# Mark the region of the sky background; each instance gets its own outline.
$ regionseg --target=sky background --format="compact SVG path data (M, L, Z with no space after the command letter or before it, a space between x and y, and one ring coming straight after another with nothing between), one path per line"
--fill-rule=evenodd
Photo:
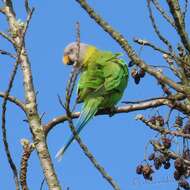
M31 4L36 8L26 37L26 46L31 63L35 88L38 93L37 97L39 112L45 114L43 118L43 124L58 116L64 114L64 111L60 105L57 97L58 93L64 100L65 90L71 67L63 65L61 61L64 47L69 43L75 41L76 32L75 27L76 21L79 21L81 26L81 41L87 43L92 44L103 50L109 50L115 52L123 52L127 64L130 61L118 44L93 21L79 5L74 0L38 1L31 0ZM141 111L131 113L116 115L112 117L104 116L95 117L87 126L81 134L81 138L87 145L98 161L105 169L116 181L123 190L131 189L132 190L175 189L176 185L172 177L172 171L165 171L162 169L153 175L154 181L150 183L146 181L135 173L136 166L144 159L146 143L157 134L139 122L135 121L135 116L140 113L144 113L147 116L156 113L157 109L151 110L145 112ZM55 161L55 155L59 148L64 145L71 134L66 122L57 126L50 132L47 141L50 153L61 184L64 190L68 187L72 190L112 190L111 186L102 177L85 156L77 143L72 144L61 162ZM155 44L165 47L156 37L151 26L145 0L140 0L129 1L123 0L112 1L88 0L89 4L106 20L115 28L125 36L139 53L140 47L133 43L133 37L138 37L154 41ZM19 169L22 149L19 141L23 138L32 139L27 123L23 122L25 115L14 105L8 103L7 126L7 133L10 149L15 162ZM137 86L130 76L128 87L122 99L124 101L136 100L158 96L162 94L155 80L150 76L146 76ZM43 179L42 171L35 151L33 152L29 161L28 174L28 185L30 189L38 190ZM0 187L5 190L14 189L14 184L4 150L2 140L0 140ZM13 60L0 55L0 91L4 91L7 87L7 84L12 67ZM149 62L149 64L162 65L166 64L159 54L148 48L144 48L141 53L141 57ZM179 42L176 34L156 13L156 17L162 31L169 40L175 45ZM23 100L24 98L22 79L22 74L19 69L11 94ZM25 19L24 1L15 0L14 4L17 14L18 19ZM13 52L12 46L0 37L0 49L4 49ZM6 31L7 25L4 16L0 15L0 31ZM166 117L166 108L159 112ZM148 154L152 151L151 146L148 147ZM43 190L48 189L45 183ZM120 101L119 105L123 105Z

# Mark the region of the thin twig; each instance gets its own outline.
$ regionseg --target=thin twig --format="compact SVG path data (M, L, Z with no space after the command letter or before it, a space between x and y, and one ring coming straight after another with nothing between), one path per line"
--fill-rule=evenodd
M163 36L159 30L157 25L156 24L155 20L151 7L150 2L151 4L151 0L147 0L147 7L149 12L149 16L153 27L155 32L160 40L167 45L170 52L172 52L172 46L168 40Z
M175 28L176 27L174 21L163 9L157 0L152 0L152 1L156 8L160 13L167 21L169 23Z
M25 0L25 8L27 13L29 14L31 11L31 9L29 5L29 0Z
M43 186L45 182L45 178L43 178L43 179L40 186L40 190L44 189L43 188Z
M184 22L183 20L184 24L185 24L185 19L188 8L189 0L185 0L185 4L183 12L182 11L183 18Z
M10 80L8 85L8 89L6 90L5 95L3 99L2 108L2 125L3 141L5 150L8 161L13 173L16 187L17 190L19 190L19 181L17 169L15 164L13 160L9 149L9 145L7 140L6 123L6 110L7 100L11 90L16 74L19 63L17 59L17 62L16 62L13 70L11 74Z
M13 96L8 95L10 96L7 97L7 101L8 100L13 103L20 107L26 114L26 112L25 103ZM7 93L0 92L0 97L5 98L6 94Z
M8 56L15 59L16 57L17 56L13 54L4 50L0 50L0 54Z
M7 40L12 44L14 44L15 43L13 39L7 34L3 32L0 31L0 36L1 36Z
M149 41L137 38L134 38L133 40L134 42L140 44L138 45L148 46L154 49L155 50L160 52L161 53L166 54L171 56L171 53L164 50L156 46L150 42Z

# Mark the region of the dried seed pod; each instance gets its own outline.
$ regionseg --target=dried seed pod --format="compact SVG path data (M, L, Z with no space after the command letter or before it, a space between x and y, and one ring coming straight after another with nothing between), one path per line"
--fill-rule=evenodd
M156 116L152 116L149 120L149 122L151 122L154 126L156 123Z
M171 147L171 139L167 138L163 137L165 138L162 138L162 142L165 148L168 149Z
M155 170L156 168L157 170L161 168L160 167L162 166L162 160L158 159L160 158L155 158L154 161Z
M148 165L144 165L142 170L144 175L149 175L153 173L153 171L150 165L146 164Z
M179 171L177 170L175 170L174 175L173 173L175 180L177 180L178 181L181 177L181 175Z
M183 158L187 160L190 160L190 149L186 149L183 153Z
M143 169L143 165L138 165L136 169L136 173L140 175L141 173L142 175Z
M179 182L179 186L185 189L185 190L189 190L190 188L190 186L187 180L183 179L182 178Z
M134 66L134 62L131 60L130 62L129 60L128 67L130 67Z
M139 74L140 78L143 78L145 76L146 72L142 69L140 69Z
M163 126L164 124L164 118L160 115L156 117L156 119L159 123L160 126Z
M182 158L177 158L174 163L174 165L176 169L177 170L181 172L182 174L184 171L184 162Z
M135 84L139 84L140 80L140 76L138 75L136 75L134 79L135 83Z
M175 127L179 128L183 126L183 118L179 116L177 116L175 122L174 127Z
M190 134L190 121L188 120L183 129L183 133L188 134Z
M136 68L133 68L131 71L131 75L134 79L138 74L138 72Z
M169 169L171 165L169 161L166 161L164 164L164 169Z
M152 176L150 175L145 175L143 174L144 179L152 181Z
M150 161L155 159L155 153L153 153L149 155L148 160L150 160Z

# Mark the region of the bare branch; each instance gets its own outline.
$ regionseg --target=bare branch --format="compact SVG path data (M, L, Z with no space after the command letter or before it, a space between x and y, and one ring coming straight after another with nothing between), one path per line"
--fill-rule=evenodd
M11 43L14 44L14 42L12 38L8 35L5 33L0 31L0 35Z
M17 169L15 164L13 160L9 149L9 145L7 140L6 125L6 110L7 100L12 87L17 70L18 66L18 60L15 65L12 73L11 74L10 80L8 86L8 87L5 94L2 105L2 125L3 141L5 150L8 161L13 173L16 187L16 190L19 190L19 181Z
M13 54L4 50L0 50L0 54L8 56L14 59L16 58L16 55Z
M156 8L160 13L167 21L169 23L175 28L176 27L173 19L171 18L170 17L163 9L159 3L158 0L152 0L152 1Z
M27 13L29 14L31 11L31 9L29 5L29 0L25 0L25 8Z
M184 46L190 54L190 43L188 35L186 31L185 30L185 26L182 13L181 12L180 6L178 1L176 0L167 0L168 6L169 4L170 11L174 19L176 27L178 33L181 38L181 40Z
M20 100L13 96L8 95L10 96L7 97L7 101L8 100L13 103L20 107L26 114L25 106L25 103L24 103ZM0 92L0 97L5 98L6 94L7 93Z
M134 38L133 40L134 42L139 44L140 45L147 46L153 48L155 50L160 52L161 53L166 54L171 56L171 53L164 50L156 46L150 42L149 41L137 38Z
M153 27L155 32L160 40L167 45L169 50L172 52L172 46L168 40L163 36L159 30L157 25L156 24L155 20L151 7L150 2L151 4L151 0L147 0L147 5L149 13L149 16Z
M125 113L141 110L143 110L147 109L161 106L166 105L173 107L173 101L177 100L181 100L184 99L184 95L180 94L179 95L173 96L170 97L172 98L158 98L153 100L149 100L145 101L146 100L136 102L136 104L134 101L134 104L120 107L115 110L114 109L114 114ZM45 125L44 124L44 129L46 136L55 126L68 120L68 117L65 115L61 116L59 116L50 121ZM96 115L96 116L101 115L108 115L111 113L107 110L103 111L99 111ZM74 112L76 113L72 113L72 119L78 118L80 116L80 112Z

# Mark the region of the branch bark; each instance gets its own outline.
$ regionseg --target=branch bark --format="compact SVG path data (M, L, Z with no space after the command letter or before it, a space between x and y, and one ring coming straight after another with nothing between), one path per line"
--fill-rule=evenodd
M24 88L26 103L25 108L27 115L29 125L33 135L34 144L37 151L46 180L50 190L60 190L61 188L54 169L48 149L46 142L44 133L37 107L36 96L36 94L34 88L32 75L30 63L25 46L24 41L24 36L28 26L32 13L32 12L29 13L27 19L26 23L19 23L16 18L12 5L9 4L10 1L5 1L6 4L5 9L5 14L6 14L10 29L10 32L14 41L14 45L16 50L20 53L19 59L23 75L24 84Z

